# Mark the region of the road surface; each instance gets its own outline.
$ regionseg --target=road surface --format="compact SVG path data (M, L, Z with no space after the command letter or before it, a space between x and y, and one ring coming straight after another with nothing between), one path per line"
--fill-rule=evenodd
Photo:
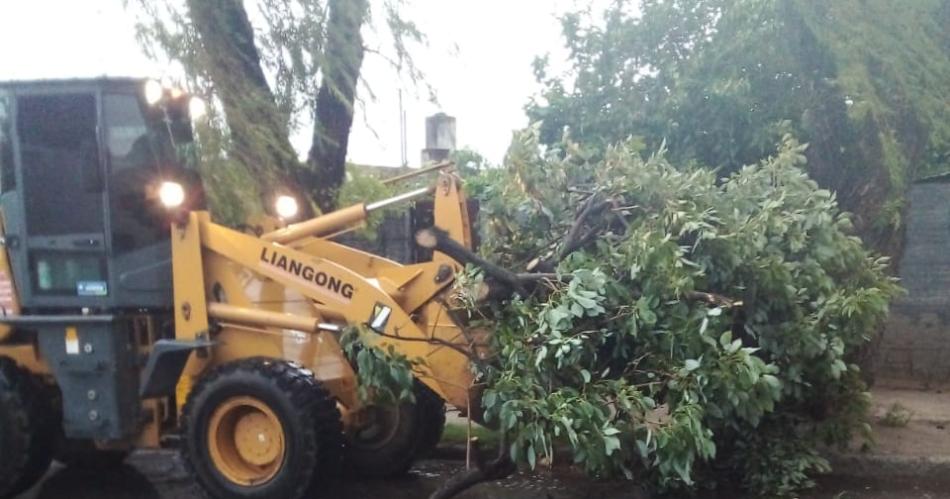
M168 451L137 453L130 457L126 465L114 470L88 470L68 468L55 464L43 481L17 499L180 499L200 497L197 487L187 476L176 453ZM462 495L460 499L651 499L632 482L596 482L569 474L542 472L532 474L521 474L504 481L481 485ZM803 495L800 499L950 499L950 478L939 477L931 480L862 479L858 480L825 479L818 490ZM428 460L419 463L408 478L392 481L374 482L347 480L323 496L335 499L360 499L368 497L386 499L410 499L425 498L447 477L461 469L464 464L456 461Z

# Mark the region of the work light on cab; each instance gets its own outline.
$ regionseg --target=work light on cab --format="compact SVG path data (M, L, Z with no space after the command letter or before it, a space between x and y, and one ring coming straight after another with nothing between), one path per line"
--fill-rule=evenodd
M145 99L148 105L153 106L159 102L164 97L164 88L157 80L147 80L144 85L144 93Z
M159 188L159 198L162 204L167 208L177 208L183 204L185 197L185 191L181 184L173 181L163 181Z
M189 115L192 120L197 120L203 118L206 114L207 110L207 106L204 100L199 97L193 96L189 98L188 105Z
M286 220L293 219L298 214L299 208L297 201L293 196L285 195L279 195L275 202L275 210L280 218Z

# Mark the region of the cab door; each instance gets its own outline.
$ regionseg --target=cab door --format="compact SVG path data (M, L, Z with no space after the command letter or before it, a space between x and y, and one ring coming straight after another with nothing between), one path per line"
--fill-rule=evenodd
M71 89L67 92L28 91L15 93L15 129L17 165L15 195L4 194L2 202L7 223L7 248L14 265L17 284L25 307L101 306L107 303L109 294L104 197L98 127L99 108L97 92L94 88L86 92Z

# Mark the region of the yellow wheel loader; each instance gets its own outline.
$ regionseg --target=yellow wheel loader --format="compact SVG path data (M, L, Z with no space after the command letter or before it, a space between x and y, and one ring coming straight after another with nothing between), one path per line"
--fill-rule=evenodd
M419 454L439 440L446 403L464 412L479 405L471 363L479 347L455 319L445 297L460 264L437 251L428 262L405 265L331 241L332 237L360 225L374 210L423 197L433 197L435 224L461 245L472 247L466 202L455 175L439 169L435 185L386 200L353 206L296 223L278 223L259 235L216 224L205 209L201 181L185 161L192 139L191 118L202 106L178 89L149 80L104 79L0 83L0 208L2 212L0 264L0 497L10 497L34 485L54 458L71 465L119 463L129 450L179 445L187 467L204 490L219 498L297 498L316 490L340 471L342 462L360 475L384 477L405 472ZM340 333L346 327L360 327L370 344L414 360L415 403L375 405L360 401L356 373L340 346ZM277 207L282 216L292 217L296 200L280 198Z

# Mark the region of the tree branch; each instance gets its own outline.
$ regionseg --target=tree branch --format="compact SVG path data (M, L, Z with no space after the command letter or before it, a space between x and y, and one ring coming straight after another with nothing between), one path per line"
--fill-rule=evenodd
M474 345L470 345L471 351L468 350L454 343L435 337L428 338L408 337L399 336L373 330L374 333L382 337L400 341L413 342L422 342L446 347L456 351L464 355L472 361L476 363L480 363L480 360L477 356Z
M569 282L573 276L568 274L543 273L539 272L515 273L486 260L454 240L443 230L435 227L417 231L416 242L421 247L441 252L461 263L474 265L482 269L488 277L507 286L507 288L525 296L530 288L540 282ZM742 307L743 302L713 293L700 291L685 292L682 298L689 301L698 301L724 308ZM609 205L610 201L599 203L593 208L583 210L578 219L585 218ZM593 230L581 237L569 236L576 239L575 245L593 237ZM480 298L486 299L497 295L496 290L490 287ZM545 263L540 263L533 268L538 269Z
M461 263L474 265L482 269L487 276L507 286L523 296L527 296L527 285L550 277L550 274L535 274L515 273L486 260L453 239L443 230L436 227L420 230L415 237L416 243L421 247L441 252Z
M445 481L442 486L430 495L428 499L449 499L482 482L503 479L515 472L517 468L510 458L508 449L509 445L507 432L502 432L497 456L494 460L486 462L482 454L478 440L473 438L470 442L475 467L458 474Z
M530 262L526 270L533 272L550 272L554 270L558 263L568 257L574 252L592 242L596 237L598 230L596 226L580 234L590 218L599 214L606 208L615 204L612 200L597 201L597 195L591 195L584 202L556 255L545 259L537 258Z
M722 308L731 308L740 307L744 304L742 301L736 300L720 295L712 293L699 291L691 291L684 294L684 298L691 301L699 301Z
M593 229L581 237L581 230L589 218L598 214L611 204L610 200L595 202L596 195L589 197L574 222L566 237L557 257L558 262L562 260L591 240L595 232Z

